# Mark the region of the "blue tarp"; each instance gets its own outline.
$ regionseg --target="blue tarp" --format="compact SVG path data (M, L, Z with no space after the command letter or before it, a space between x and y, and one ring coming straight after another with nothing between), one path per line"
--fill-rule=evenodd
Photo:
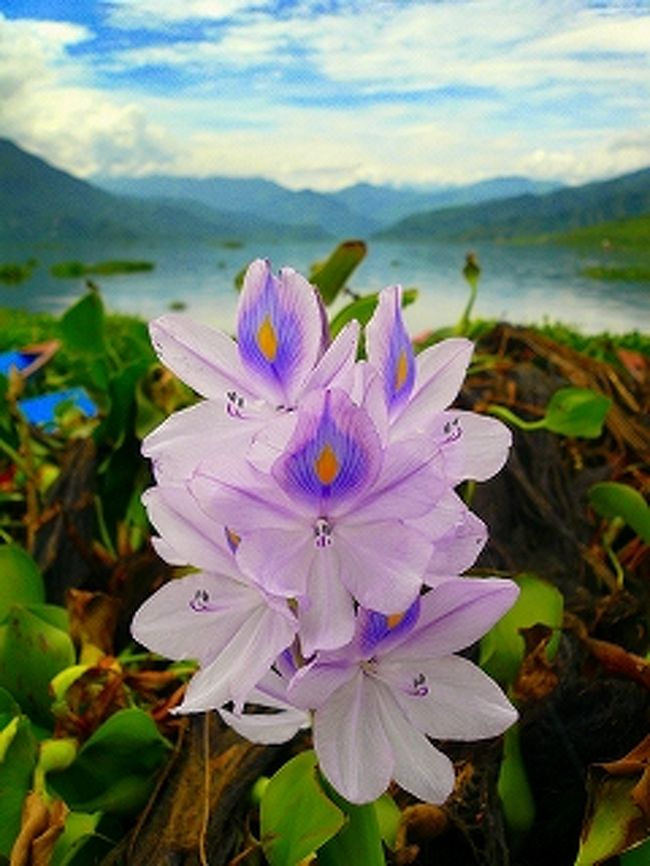
M0 354L0 374L8 375L11 368L13 367L20 371L32 364L35 358L39 356L35 353L28 353L18 350L12 350Z
M56 427L56 408L63 403L70 403L88 417L96 417L98 411L96 406L83 387L75 387L70 389L59 391L21 400L18 404L22 412L30 423L52 429Z

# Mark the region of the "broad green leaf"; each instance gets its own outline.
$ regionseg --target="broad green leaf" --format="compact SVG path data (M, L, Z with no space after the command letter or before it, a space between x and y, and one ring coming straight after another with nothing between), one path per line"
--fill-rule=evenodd
M8 856L21 826L21 816L24 799L31 788L32 776L36 761L37 745L30 728L29 719L25 716L15 716L5 730L10 726L0 762L0 813L2 817L0 821L0 854Z
M63 832L57 841L53 850L49 866L68 866L83 846L95 835L101 817L101 812L85 813L73 811L67 814Z
M322 845L340 830L344 823L344 815L325 794L318 779L315 753L310 750L301 753L287 763L271 778L262 798L260 812L262 842L265 854L272 866L294 866Z
M0 641L0 685L11 693L23 709L34 721L47 725L51 723L51 696L49 690L50 680L63 669L70 666L75 661L75 651L68 633L51 622L60 622L59 609L49 605L33 605L29 607L14 605L9 612Z
M11 543L0 546L0 622L4 620L8 613L11 606L15 604L39 604L45 601L45 593L43 580L37 565L30 555L19 545Z
M518 725L514 725L506 731L504 738L504 751L498 781L497 789L502 805L505 820L511 832L518 837L525 835L532 827L535 817L535 806L522 757L520 746L519 729Z
M644 820L641 811L632 798L631 793L638 781L637 776L613 777L602 779L592 787L587 818L583 827L578 855L574 866L598 866L611 858L624 851L640 838L644 838ZM595 784L592 778L591 785Z
M555 587L533 574L522 574L516 578L520 591L519 597L513 606L483 638L480 645L480 664L490 676L504 683L512 683L516 678L525 654L525 641L519 630L538 624L542 624L554 629L559 629L563 616L563 597ZM547 656L551 659L557 649L559 633L551 638L547 650Z
M51 773L48 778L52 787L73 809L90 812L98 810L123 814L137 812L144 804L151 790L156 772L164 760L170 747L167 741L162 737L150 716L140 709L132 708L119 711L107 719L83 745L71 766L59 773Z
M378 294L364 296L356 299L339 311L333 319L330 325L330 332L333 338L351 320L356 319L362 326L366 325L374 313L378 300ZM402 295L402 307L410 305L417 299L418 293L418 289L406 289Z
M318 288L325 304L330 305L345 286L348 279L366 255L367 249L365 242L358 240L342 242L325 261L314 266L309 277L309 281Z
M0 688L0 732L4 729L14 717L20 714L20 708L19 706L11 694L5 688Z
M395 848L397 840L397 833L401 817L401 811L391 796L386 792L372 804L374 808L377 819L380 834L387 847L391 849Z
M592 508L600 515L608 519L621 518L645 543L650 544L650 508L640 492L628 485L616 482L600 482L592 486L589 490L589 502Z
M63 832L55 844L48 866L86 866L100 864L108 853L124 836L124 828L120 820L110 815L104 815L100 812L89 813L72 811L67 815Z
M66 348L71 352L91 356L102 355L105 351L104 314L103 304L99 292L89 291L78 301L65 312L61 320L61 331Z
M650 837L645 841L622 854L619 859L620 866L647 866L650 861Z
M605 418L611 406L611 400L603 395L589 389L568 387L560 389L554 393L547 407L543 425L547 430L564 435L587 438L596 438L601 435Z

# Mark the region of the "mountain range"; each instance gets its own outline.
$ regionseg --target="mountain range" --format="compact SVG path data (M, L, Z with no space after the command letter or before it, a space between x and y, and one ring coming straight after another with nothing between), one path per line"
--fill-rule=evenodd
M277 183L259 178L150 176L141 178L95 178L90 183L52 166L8 140L0 138L0 241L13 243L84 239L119 241L154 239L264 240L334 239L376 236L403 239L506 239L545 235L650 212L650 169L579 187L562 187L521 177L504 177L456 187L404 188L358 184L333 193L286 189Z

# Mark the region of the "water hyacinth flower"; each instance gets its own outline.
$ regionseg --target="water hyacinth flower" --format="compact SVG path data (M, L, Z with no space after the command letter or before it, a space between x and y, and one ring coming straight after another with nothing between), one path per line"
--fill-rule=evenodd
M243 575L237 565L233 552L236 542L222 527L211 522L182 487L158 487L148 491L144 498L150 519L161 535L153 541L159 554L171 564L191 564L202 569L196 573L168 582L145 602L135 614L131 629L136 640L151 650L176 660L195 659L201 666L190 682L179 712L203 711L219 707L232 700L239 707L270 669L277 656L292 643L297 629L297 621L284 598L275 598Z
M377 307L366 329L366 345L369 362L381 376L385 401L390 420L390 439L394 440L418 433L435 436L445 461L447 477L453 486L466 479L485 480L493 476L505 463L512 439L509 429L495 419L474 413L447 409L460 391L473 351L473 344L465 338L450 338L427 348L416 357L404 324L401 311L402 287L395 285L386 288L380 293Z
M431 539L408 522L427 513L446 489L435 464L437 452L434 442L429 449L418 437L384 448L369 413L339 389L311 392L293 415L293 433L268 472L261 471L245 461L220 458L200 464L188 487L202 508L216 522L232 528L240 538L236 556L241 569L270 593L297 599L301 641L307 657L317 649L339 647L353 636L355 602L388 613L407 608L421 591L423 575L433 553Z
M359 328L358 321L350 322L330 345L326 319L318 293L307 280L290 268L284 268L275 276L268 261L260 259L253 262L246 271L238 306L237 342L221 332L181 314L166 314L150 324L152 342L161 362L206 400L174 414L144 440L143 453L152 459L157 478L168 481L181 479L191 473L197 457L218 442L222 448L245 448L255 433L276 416L295 407L310 390L345 381L350 374L355 360Z
M385 791L391 779L424 801L442 803L455 785L452 762L427 739L475 740L497 736L515 722L517 713L499 687L473 663L454 654L475 642L510 608L519 593L516 584L509 580L457 578L448 580L415 601L402 616L392 617L360 609L354 639L348 646L332 652L323 652L296 673L287 689L288 699L295 706L314 710L314 744L322 772L335 789L353 804L373 801ZM249 721L249 736L254 732L253 723Z

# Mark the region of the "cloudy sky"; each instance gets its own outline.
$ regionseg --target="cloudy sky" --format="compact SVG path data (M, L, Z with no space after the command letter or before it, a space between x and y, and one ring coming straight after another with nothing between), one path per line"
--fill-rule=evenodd
M103 174L261 175L295 188L335 189L359 181L401 184L448 184L512 173L576 183L650 166L650 0L0 0L0 134L81 177Z

